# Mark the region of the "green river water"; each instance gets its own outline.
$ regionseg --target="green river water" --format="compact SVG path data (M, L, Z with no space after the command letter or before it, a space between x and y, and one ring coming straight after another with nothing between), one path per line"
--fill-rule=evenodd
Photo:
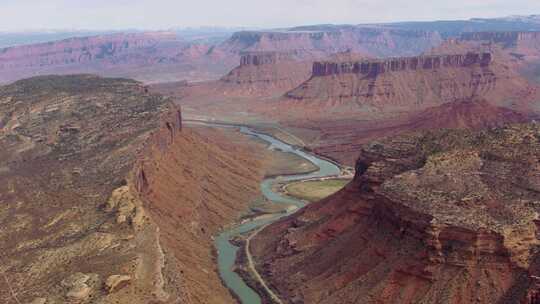
M255 291L248 286L238 274L233 271L237 251L239 247L235 246L228 241L238 235L252 230L275 221L298 210L297 209L286 214L280 214L270 218L266 218L262 220L250 221L233 227L224 231L215 238L215 244L218 254L218 265L219 273L223 281L226 285L240 300L242 304L261 304L261 298ZM240 127L241 132L265 141L269 144L268 148L277 150L287 153L293 153L301 157L310 161L320 168L318 171L307 174L280 176L266 179L261 182L261 190L263 195L270 201L275 204L281 204L294 205L299 208L304 207L304 202L290 197L284 196L272 190L272 186L278 182L283 182L330 176L337 176L340 172L340 168L333 163L317 157L292 146L266 134L259 133L246 127Z

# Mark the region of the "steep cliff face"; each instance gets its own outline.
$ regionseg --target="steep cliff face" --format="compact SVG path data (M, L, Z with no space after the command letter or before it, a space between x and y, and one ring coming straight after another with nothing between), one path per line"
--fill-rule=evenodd
M1 60L0 69L6 69L12 67L25 67L44 66L60 64L67 65L84 63L101 60L107 60L111 65L113 61L130 60L129 55L134 56L133 52L139 51L143 49L148 49L165 42L174 43L178 46L182 45L174 33L164 32L155 32L157 33L133 34L120 34L79 38L74 38L46 43L8 48L3 49L1 53ZM150 58L139 58L139 60L150 60Z
M465 54L437 56L426 56L380 60L371 60L355 62L316 62L313 67L313 76L297 88L287 93L282 106L292 107L291 112L309 111L316 115L331 113L337 117L358 117L359 113L372 113L372 115L384 115L394 112L413 111L450 102L477 97L482 97L497 105L523 104L527 100L535 99L536 89L506 65L493 61L490 53L469 53Z
M20 81L0 88L0 142L3 148L0 152L0 200L2 275L7 283L0 287L0 302L41 303L157 303L161 302L224 303L233 301L229 293L221 284L213 265L211 235L238 215L257 191L258 163L249 157L250 150L239 144L235 144L218 132L197 132L181 126L181 112L165 98L151 93L140 83L131 80L79 75L39 77Z
M253 96L279 96L294 88L309 78L312 63L309 61L299 61L295 59L295 52L284 53L276 52L253 52L242 55L240 61L240 65L225 76L221 78L217 90L226 95Z
M294 60L294 56L295 52L276 52L268 51L266 52L248 52L243 54L240 59L240 67L247 66L256 66L269 65L276 64L283 61L290 61Z
M539 173L540 129L535 123L480 132L460 131L440 131L397 137L364 145L357 162L355 179L344 189L331 197L310 205L293 216L267 227L252 240L252 247L259 270L287 303L526 303L530 303L537 291L538 228Z
M248 31L236 33L227 41L218 48L222 50L235 51L297 51L296 56L301 60L321 58L340 52L351 51L370 56L380 57L406 55L417 55L443 42L437 32L415 31L356 26L344 26L339 28L304 31L300 29L293 29L276 32L260 32Z
M217 78L211 73L223 73L232 67L226 59L206 56L212 45L208 44L198 44L185 41L174 32L145 32L143 33L126 33L86 37L73 38L45 43L12 47L0 49L0 82L7 82L35 75L53 74L94 73L107 76L126 76L148 81L157 81L178 80L185 78ZM216 65L216 60L223 63Z
M247 210L249 205L259 193L258 181L262 179L262 174L260 159L253 157L259 153L248 143L248 139L210 129L198 129L182 128L178 123L178 112L171 112L159 132L152 136L141 151L140 156L130 178L149 216L155 220L160 232L160 241L165 252L163 274L167 282L163 289L170 294L169 302L204 303L231 303L235 301L220 280L216 267L213 238L223 226L231 223Z
M142 144L149 133L158 128L160 115L169 109L168 102L159 96L146 93L142 85L131 80L98 78L93 76L52 76L28 79L0 88L0 141L4 147L1 152L0 195L2 202L0 213L3 223L1 247L3 265L2 274L10 284L0 287L0 296L3 302L30 302L35 298L39 301L44 298L50 303L110 298L113 302L128 291L141 290L141 302L166 298L161 282L160 249L156 227L143 211L141 201L134 196L125 180L136 158L136 148ZM114 286L110 295L104 287L109 276L121 276L122 287Z
M509 65L515 66L520 73L534 82L539 83L540 79L540 32L481 32L479 33L467 33L462 35L461 38L454 41L444 43L439 47L434 50L438 52L446 52L458 49L466 49L470 50L477 49L489 50L493 53L496 60L505 62Z
M376 77L384 73L406 71L410 71L433 70L443 68L462 68L474 66L487 67L491 64L492 58L491 53L469 53L465 54L443 55L395 58L380 60L353 62L317 62L313 63L312 76L317 77L346 74L358 74L364 76Z
M94 73L106 76L115 76L128 77L148 82L172 82L186 79L196 81L217 79L235 67L244 52L274 52L291 54L298 61L319 59L338 52L352 51L366 55L381 56L418 54L441 43L441 38L435 32L407 31L356 27L352 26L335 31L325 31L309 32L286 30L279 32L238 32L224 42L191 42L183 39L173 32L157 32L127 33L68 39L59 41L0 49L0 82L8 82L26 77L47 74ZM249 60L249 56L243 58Z
M360 145L376 138L413 130L439 128L470 128L475 129L515 122L524 122L537 118L540 113L540 96L537 85L518 73L519 69L512 61L506 60L509 55L500 48L494 49L494 53L484 53L485 47L469 48L467 43L455 40L452 47L466 52L448 54L440 49L433 55L416 57L340 62L320 62L314 64L313 76L303 84L287 93L282 100L254 107L254 111L264 111L292 127L305 129L320 135L314 139L309 139L308 146L316 152L348 164L353 163Z
M536 42L540 44L540 32L472 32L468 33L462 33L460 39L463 41L485 41L494 43L501 44L505 47L510 48L520 47L520 46Z

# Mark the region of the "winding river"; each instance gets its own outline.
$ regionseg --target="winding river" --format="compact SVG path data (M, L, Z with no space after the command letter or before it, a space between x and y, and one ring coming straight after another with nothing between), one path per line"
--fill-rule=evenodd
M296 154L301 157L310 161L320 168L318 171L312 173L304 174L281 176L266 179L261 182L261 190L264 196L271 202L275 204L280 204L293 205L297 207L285 214L279 214L272 217L259 220L251 221L233 227L224 231L215 238L215 245L218 252L218 267L220 275L227 287L235 293L243 304L261 304L261 297L254 290L247 286L241 277L233 271L237 251L239 247L235 246L228 241L238 235L258 228L275 221L282 217L292 214L305 205L302 201L290 197L284 196L279 193L273 191L272 186L278 182L283 182L294 181L312 178L317 178L329 176L336 176L340 174L340 168L333 163L322 159L294 147L266 134L260 133L246 127L240 127L240 132L265 141L269 144L268 148Z

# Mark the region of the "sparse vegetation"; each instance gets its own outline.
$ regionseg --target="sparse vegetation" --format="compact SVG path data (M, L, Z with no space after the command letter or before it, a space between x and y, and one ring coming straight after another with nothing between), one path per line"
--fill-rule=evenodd
M318 180L292 183L286 186L285 190L288 195L309 201L317 201L337 192L345 186L351 180L345 179L330 179L326 180Z

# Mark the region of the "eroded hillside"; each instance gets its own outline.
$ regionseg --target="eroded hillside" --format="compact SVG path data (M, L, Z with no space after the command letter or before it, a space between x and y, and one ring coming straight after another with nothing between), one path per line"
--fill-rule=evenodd
M145 87L135 81L80 75L39 77L21 81L0 88L0 161L0 220L2 224L0 239L2 286L0 290L0 301L4 303L156 303L160 302L205 303L224 303L233 301L229 292L222 286L214 266L211 237L219 228L235 219L258 192L259 162L250 157L254 152L240 140L230 140L219 131L182 129L180 110L163 97L149 93Z
M540 127L535 123L479 131L438 131L406 135L372 142L362 148L356 166L356 177L345 189L326 199L310 205L293 216L271 225L255 237L251 244L259 269L287 303L531 303L538 296L538 204L540 200Z

